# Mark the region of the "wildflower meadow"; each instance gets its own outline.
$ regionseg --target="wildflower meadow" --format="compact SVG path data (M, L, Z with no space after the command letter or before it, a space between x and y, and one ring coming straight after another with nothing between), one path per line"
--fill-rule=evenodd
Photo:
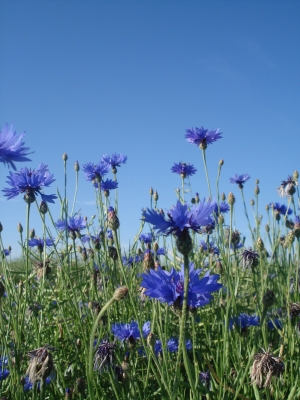
M0 376L0 400L90 399L173 400L299 399L300 289L299 278L300 234L298 172L287 171L278 187L278 194L270 204L262 205L259 201L259 181L255 180L253 200L245 198L243 188L251 183L251 171L240 171L232 177L222 175L223 159L213 171L208 171L206 159L226 134L214 129L190 128L178 139L178 146L190 146L190 151L199 153L199 163L195 165L175 161L173 166L165 166L177 175L182 187L175 191L173 204L166 204L151 187L148 202L144 206L136 223L136 235L128 241L128 247L121 246L120 227L122 223L118 199L118 170L135 161L120 153L99 155L99 160L84 160L75 163L76 191L71 196L68 190L66 169L69 155L62 154L61 168L65 184L63 188L56 188L50 165L30 166L31 149L25 147L24 135L16 133L11 126L5 124L0 133L0 160L2 164L2 192L7 201L19 197L23 198L24 218L18 225L21 258L10 259L10 248L3 248L6 228L0 224L1 277L0 282L0 327L1 331ZM88 180L96 205L92 215L82 215L76 207L76 198L80 180ZM186 191L187 178L195 179L200 168L205 170L207 186L201 190L204 196ZM241 208L248 226L247 235L242 235L235 217L237 207ZM32 209L39 214L43 229L37 233L29 227ZM220 179L231 180L232 192L225 194L219 192ZM60 214L55 216L51 209L53 203L60 204ZM262 223L261 213L267 214L267 223ZM0 204L5 211L5 201Z

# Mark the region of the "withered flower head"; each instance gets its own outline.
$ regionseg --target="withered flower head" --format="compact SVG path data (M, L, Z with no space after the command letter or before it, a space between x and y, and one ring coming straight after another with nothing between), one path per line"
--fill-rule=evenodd
M51 346L45 345L46 346L31 351L26 354L30 359L29 365L26 373L29 377L30 382L34 385L36 381L39 381L47 378L51 374L54 369L54 364L52 356L49 350L55 350Z
M283 362L282 362L280 357L274 357L269 351L269 349L267 353L263 348L263 353L257 353L254 357L254 362L252 366L250 376L251 374L251 383L256 385L260 387L270 387L272 378L272 376L278 377L283 374L285 367ZM265 376L265 381L263 385L263 379Z

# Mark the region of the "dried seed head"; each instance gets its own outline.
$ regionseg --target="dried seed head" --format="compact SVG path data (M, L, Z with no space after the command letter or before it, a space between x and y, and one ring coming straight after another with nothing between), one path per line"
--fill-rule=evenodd
M26 354L30 357L29 365L26 373L29 377L30 382L34 385L36 381L44 380L46 378L51 374L54 369L54 364L52 356L48 349L54 349L46 345L44 347L34 350L33 350Z
M284 373L285 368L284 364L279 357L274 357L271 353L263 351L263 353L257 353L254 357L254 362L252 366L250 375L251 377L251 383L256 385L260 387L270 387L272 378L271 376L278 377ZM265 378L265 382L263 383L264 378Z

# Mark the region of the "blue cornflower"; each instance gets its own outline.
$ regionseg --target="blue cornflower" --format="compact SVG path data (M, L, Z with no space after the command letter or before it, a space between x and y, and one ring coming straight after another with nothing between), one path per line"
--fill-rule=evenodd
M118 188L118 182L110 179L106 179L106 181L101 180L101 190L104 191L104 195L109 195L109 191L114 189ZM97 189L98 188L98 184L96 183L94 183L94 185Z
M132 264L135 264L142 261L143 260L143 256L137 255L133 256L131 256L128 258L125 256L122 257L122 261L123 265L130 266L132 266Z
M180 236L181 232L190 229L195 231L199 231L201 226L205 226L214 222L211 215L215 208L215 202L207 201L205 204L205 200L196 205L195 204L190 211L187 204L183 204L178 200L176 205L167 213L168 219L166 220L164 215L156 210L148 209L143 211L143 217L145 222L152 224L154 229L160 233L166 235L173 233L178 237Z
M4 256L6 256L10 255L10 251L8 249L4 249L3 252Z
M182 266L181 271L176 271L173 267L170 272L163 270L158 265L157 270L149 269L151 270L147 273L142 274L142 278L141 287L146 289L145 294L152 298L157 299L161 302L166 302L170 305L174 305L175 301L177 305L182 305L184 288L184 267ZM187 303L190 308L199 307L203 306L209 303L212 298L211 293L218 290L223 286L217 282L219 275L209 275L208 271L201 279L200 276L201 270L194 268L194 264L190 262L189 273L189 282Z
M281 205L277 202L273 203L269 203L269 206L274 210L276 214L286 215L290 215L294 212L290 209L291 208L287 209L287 206L283 204Z
M152 233L143 233L139 236L139 240L143 243L148 244L152 243L153 240L155 240L155 235Z
M22 141L25 134L25 132L19 135L13 130L12 125L10 128L6 123L2 131L0 129L0 162L4 163L4 165L8 164L8 166L16 170L14 162L18 162L31 161L30 159L25 156L32 153L28 153L29 148L23 146L26 144Z
M101 243L104 238L104 232L102 228L100 228L99 233L95 234L97 235L93 235L87 236L89 235L84 235L81 237L81 241L84 243L89 243L91 239L93 244L96 250L99 250L101 246Z
M68 218L68 221L64 220L58 220L55 225L58 230L63 231L67 229L71 237L74 239L76 238L76 233L78 234L80 230L86 228L86 222L82 216L78 215L77 216L71 217Z
M232 177L228 179L230 179L230 183L234 184L238 184L239 188L243 189L243 184L250 179L250 176L247 174L242 174L240 175L236 174Z
M105 162L110 165L111 168L113 173L115 174L117 172L117 168L115 167L119 167L122 165L120 164L125 164L127 160L127 156L122 155L124 154L119 154L115 153L110 156L107 155L103 155L101 159L104 163Z
M195 174L197 170L193 165L185 164L187 163L183 163L179 162L181 163L175 163L173 167L171 167L171 171L180 175L183 179L190 176Z
M111 329L113 334L118 340L123 341L129 339L133 339L135 340L140 338L141 336L140 331L138 325L136 321L132 321L132 322L126 324L122 323L118 323L112 324L112 328ZM142 330L142 334L145 339L149 334L150 332L150 321L148 321L143 325Z
M227 213L230 209L229 203L228 205L225 201L224 201L223 201L220 203L215 205L215 207L214 211L217 217L218 216L220 212L220 214Z
M240 329L241 332L245 332L249 326L258 326L260 322L260 318L258 316L254 315L252 316L245 313L242 313L238 316L234 317L230 319L229 325L229 329L231 329L234 327Z
M3 381L4 380L9 376L10 372L8 369L3 369L5 370L1 370L0 373L0 381Z
M40 194L43 201L53 203L57 196L55 195L46 195L42 193L42 187L49 187L55 180L50 173L47 165L40 164L38 168L32 170L27 168L23 168L18 172L12 173L10 170L10 176L7 176L8 180L7 182L12 188L6 188L2 190L9 199L16 197L19 193L24 193L24 199L27 203L31 203L35 201L36 195Z
M221 138L222 138L221 134L223 133L218 131L220 129L208 131L208 129L204 129L203 127L200 128L196 128L188 129L187 128L185 137L189 143L191 143L199 147L203 150L207 149L207 145L212 143L216 141Z
M26 392L32 389L34 385L32 385L34 384L30 381L29 376L25 376L24 381L24 385L23 385L25 393ZM54 375L49 375L51 376L47 377L45 381L48 386L54 378ZM38 391L40 388L40 380L39 382L38 380L37 385Z
M220 252L219 251L218 247L214 245L214 242L212 241L208 243L204 241L201 241L200 244L200 248L205 251L208 251L209 253L219 255Z
M179 351L178 350L179 343L178 338L173 338L175 337L171 338L167 341L167 350L172 353L175 352ZM186 339L185 342L186 348L187 350L191 350L192 348L192 344L190 339Z
M94 183L98 183L98 184L102 181L102 177L107 173L109 172L110 166L109 164L103 161L101 161L97 164L95 164L90 162L86 164L84 164L82 168L85 174L86 180L91 181Z
M211 372L207 371L205 372L200 372L199 375L199 379L204 386L208 389L210 384L210 378L211 380L210 373Z
M277 319L269 320L267 323L268 329L272 330L276 328L275 327L280 330L282 330L283 325L281 321L282 320L275 318Z
M28 244L30 247L34 247L36 246L39 250L40 248L43 249L44 247L44 243L46 243L46 246L49 247L53 246L54 244L54 240L50 238L46 238L46 240L39 238L34 238L29 240L28 239Z

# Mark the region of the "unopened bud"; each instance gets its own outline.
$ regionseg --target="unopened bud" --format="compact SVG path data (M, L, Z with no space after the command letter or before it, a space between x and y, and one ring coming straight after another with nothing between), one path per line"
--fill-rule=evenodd
M253 206L254 206L255 202L252 198L250 201L250 205Z
M4 231L3 230L3 227L1 221L0 223L0 232Z
M153 198L155 202L157 202L159 198L158 193L157 191L154 191Z
M260 193L260 189L259 189L258 185L256 185L254 191L255 195L258 195Z
M65 152L62 156L62 160L65 161L69 160L68 159L68 157L66 153Z
M154 333L151 332L147 337L147 345L153 348L155 344L156 341Z
M114 300L118 301L122 300L127 296L128 292L128 288L126 286L122 286L122 287L117 288L115 291L113 296Z
M233 193L231 192L230 192L227 199L228 204L232 206L235 202L235 197Z
M74 167L74 169L77 173L80 169L80 167L78 161L76 161Z
M154 192L152 187L151 186L149 192L150 196L152 196Z
M200 200L199 197L199 193L196 192L195 195L195 203L198 204Z
M31 231L30 229L30 234L29 235L30 239L33 239L35 236L35 231L33 228Z
M222 166L224 165L224 161L222 158L219 162L219 165Z
M256 178L255 184L258 185L259 184L259 180L257 179Z
M260 238L258 238L256 242L256 246L259 251L263 251L264 249L264 243L262 239Z
M264 294L263 299L263 304L265 308L269 308L270 307L274 304L275 300L275 294L273 290L269 290L267 289Z
M40 203L40 205L39 209L41 214L45 215L47 213L48 209L47 203L43 201Z
M221 226L224 222L224 217L221 213L218 217L218 222Z
M269 211L270 208L269 205L266 205L265 209L267 210L265 211Z
M269 224L266 224L265 227L266 232L268 233L270 231L270 227Z
M17 229L19 233L22 233L23 232L23 228L21 224L22 223L18 223L18 225Z
M224 201L225 201L226 197L225 193L223 192L221 196L221 200Z
M293 174L293 176L294 180L298 180L299 176L299 173L296 169Z
M158 251L159 247L157 242L156 241L153 245L153 249L156 253Z

